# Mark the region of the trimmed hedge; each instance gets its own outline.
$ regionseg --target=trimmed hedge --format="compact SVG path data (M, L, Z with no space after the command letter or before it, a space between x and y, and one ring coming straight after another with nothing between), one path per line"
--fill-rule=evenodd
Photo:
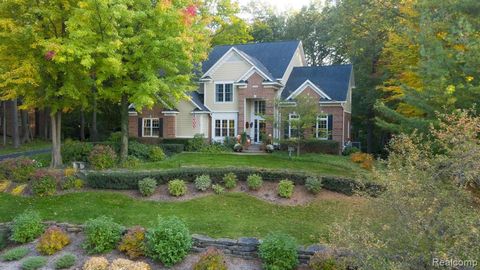
M277 182L283 179L290 179L297 185L304 185L307 177L312 176L309 174L289 171L277 170L271 170L251 168L245 168L228 167L224 168L186 168L156 171L142 171L126 172L122 171L106 172L102 172L92 171L87 173L85 177L88 186L92 188L103 189L126 190L136 190L138 186L138 182L143 179L149 177L157 180L158 185L165 184L174 179L181 179L192 183L199 175L209 175L213 183L222 183L224 175L231 172L235 174L239 181L246 181L249 175L254 174L260 175L264 181ZM325 176L320 178L322 179L323 188L348 195L353 195L356 191L365 192L372 196L376 196L384 190L383 186L373 183L362 183L352 179Z
M301 153L318 153L338 155L340 152L340 143L336 141L330 140L308 139L301 141L300 146ZM280 150L287 151L289 146L297 147L297 140L282 140L280 143Z
M184 152L185 146L184 144L167 144L163 143L159 145L163 150L165 152L169 154L178 153Z

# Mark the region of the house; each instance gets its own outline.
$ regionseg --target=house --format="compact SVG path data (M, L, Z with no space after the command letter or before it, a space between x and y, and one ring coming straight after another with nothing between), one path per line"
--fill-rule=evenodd
M265 135L270 135L275 139L287 138L296 136L287 123L282 128L280 118L285 117L293 118L297 115L282 116L279 109L282 104L291 104L298 95L307 95L319 101L319 114L314 133L318 139L339 141L342 145L350 138L352 89L354 88L354 79L352 65L340 65L311 67L307 65L301 41L280 42L219 46L213 49L203 64L198 90L190 93L188 98L179 102L175 108L168 108L160 104L137 113L132 107L129 117L129 136L140 138L144 141L153 141L165 138L191 138L196 134L202 134L206 137L215 141L221 141L226 137L233 137L246 132L253 143L261 143ZM266 119L275 119L267 122Z

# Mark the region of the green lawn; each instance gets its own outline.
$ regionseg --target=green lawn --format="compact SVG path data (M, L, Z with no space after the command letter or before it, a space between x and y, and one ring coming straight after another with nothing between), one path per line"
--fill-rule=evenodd
M186 221L192 233L199 233L208 235L212 237L227 237L234 238L247 236L264 237L268 232L279 231L291 234L304 244L323 242L329 243L329 229L334 222L342 222L350 213L359 217L364 209L364 200L356 198L337 199L316 201L306 206L281 206L268 203L242 193L227 193L223 195L214 195L183 202L156 202L133 199L127 196L116 193L99 191L74 193L44 198L26 197L15 197L8 194L0 194L0 222L9 221L25 209L30 208L40 211L43 219L77 223L82 223L89 219L102 215L112 216L116 221L127 226L137 225L150 226L160 216L176 215Z
M190 167L194 166L217 167L225 167L229 166L240 167L250 167L291 170L310 172L325 175L352 177L356 177L362 174L366 174L368 172L350 161L348 157L318 154L305 154L297 158L290 159L287 153L278 152L270 155L239 155L231 153L214 154L208 153L182 153L173 156L164 161L158 162L149 162L143 163L135 169L142 170L167 168Z
M9 140L6 146L0 145L0 155L9 154L28 151L38 150L47 148L51 147L51 142L42 140L33 140L32 142L25 144L22 145L18 148L13 148L11 140Z

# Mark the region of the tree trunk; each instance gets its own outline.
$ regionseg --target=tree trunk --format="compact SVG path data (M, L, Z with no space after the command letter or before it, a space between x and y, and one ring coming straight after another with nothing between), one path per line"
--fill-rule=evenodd
M80 113L80 139L81 141L85 141L85 116L83 108Z
M20 145L19 129L18 126L19 126L18 119L18 114L17 99L14 99L11 101L12 105L12 122L11 120L12 126L12 132L13 146L14 148L18 148Z
M128 100L128 96L125 94L123 94L121 100L121 140L120 157L120 161L124 161L127 159L128 153Z
M95 142L98 140L97 121L97 106L96 93L93 93L93 101L92 120L92 128L90 133L91 139L91 141Z
M45 140L47 140L49 139L49 135L51 134L49 130L50 122L50 118L49 109L47 108L45 108L43 112L44 114L44 134L43 136Z
M24 110L20 110L22 127L22 134L21 143L24 144L31 141L31 132L29 124L29 118L28 111Z
M3 125L3 145L6 146L7 142L7 125L6 108L6 101L4 101L2 102L3 106L3 117L2 121Z
M58 111L55 113L50 115L51 122L51 126L52 150L52 154L51 165L49 165L53 168L59 168L62 166L61 147L61 113L62 112Z
M371 119L367 120L367 153L373 153L373 149L374 137L373 139L374 125L373 120L369 120Z

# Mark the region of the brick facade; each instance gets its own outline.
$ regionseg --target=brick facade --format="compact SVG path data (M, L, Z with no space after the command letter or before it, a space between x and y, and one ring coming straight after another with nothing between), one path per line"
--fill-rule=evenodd
M163 123L163 132L160 138L141 138L142 141L147 142L151 142L153 143L158 141L162 138L176 138L176 118L175 114L163 114L163 108L157 105L150 109L148 107L135 115L131 114L129 117L129 136L133 138L139 138L142 136L141 132L141 119L146 118L159 118Z
M239 111L238 122L238 134L244 133L245 129L246 122L250 122L250 115L245 115L246 107L251 105L249 101L253 102L253 100L262 100L266 101L266 106L265 111L267 117L273 117L274 113L275 102L275 98L277 93L276 89L272 87L266 87L262 85L264 79L258 74L254 72L248 80L247 86L243 88L238 88ZM267 121L266 132L268 134L273 134L273 127L271 121Z

